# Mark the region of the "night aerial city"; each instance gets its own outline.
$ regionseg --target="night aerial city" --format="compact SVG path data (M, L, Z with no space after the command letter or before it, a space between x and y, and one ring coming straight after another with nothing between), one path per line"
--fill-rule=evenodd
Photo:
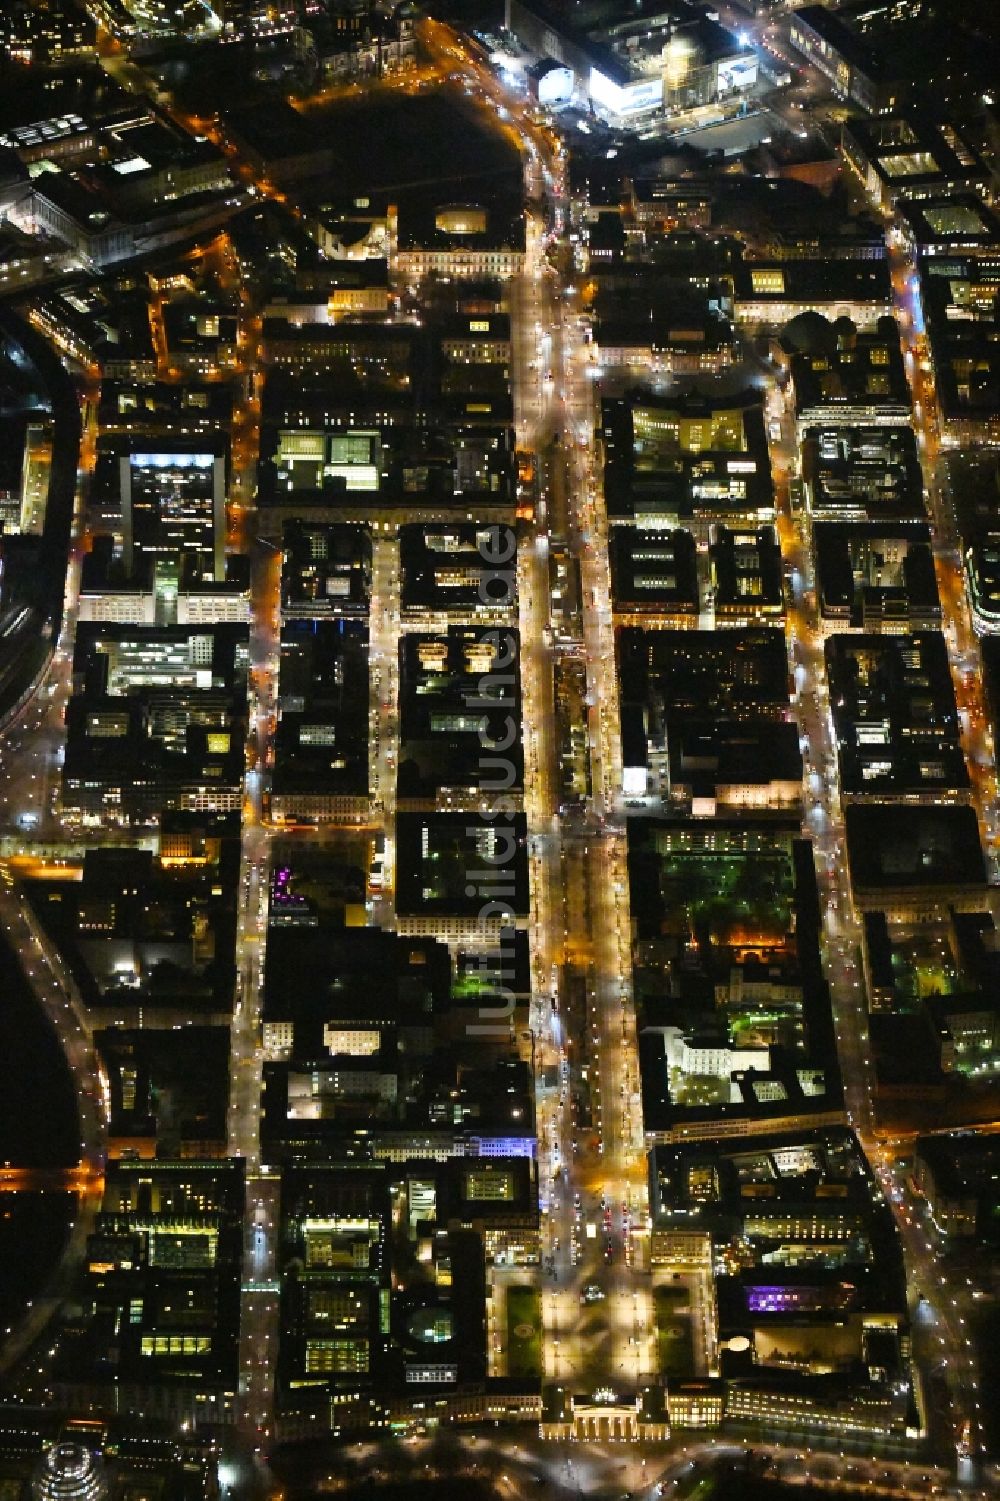
M0 0L0 1054L0 1501L781 1501L1000 1498L1000 0Z

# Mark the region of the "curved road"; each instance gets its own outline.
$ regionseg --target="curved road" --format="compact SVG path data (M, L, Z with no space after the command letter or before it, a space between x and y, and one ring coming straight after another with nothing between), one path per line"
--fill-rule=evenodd
M107 1128L107 1106L85 1005L60 956L48 942L5 865L0 865L0 927L4 939L12 948L38 1001L57 1034L76 1088L80 1130L80 1160L78 1172L79 1209L58 1268L43 1296L32 1303L21 1323L0 1348L0 1373L6 1373L29 1351L72 1288L76 1272L102 1200ZM29 1391L34 1375L44 1377L44 1368L25 1374Z

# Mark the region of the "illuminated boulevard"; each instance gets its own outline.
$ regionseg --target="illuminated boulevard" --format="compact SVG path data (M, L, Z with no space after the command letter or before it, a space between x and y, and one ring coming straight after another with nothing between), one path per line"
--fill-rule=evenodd
M573 277L564 277L558 236L547 237L538 211L529 216L527 273L512 289L513 372L518 445L539 455L539 505L531 544L521 548L520 587L532 905L533 1044L536 1049L540 1180L545 1229L543 1279L546 1377L573 1392L597 1387L633 1397L654 1362L644 1157L630 976L628 890L620 803L621 767L606 525L595 436L598 410ZM858 952L860 932L851 899L807 518L790 512L788 484L795 448L794 418L775 389L768 410L781 432L772 447L782 549L789 577L788 641L805 762L807 831L814 841L825 921L824 963L832 994L848 1113L893 1203L906 1255L918 1365L945 1370L952 1412L939 1442L975 1420L979 1401L960 1294L945 1282L933 1231L903 1174L893 1172L894 1151L874 1131L872 1062ZM553 635L548 562L552 545L566 544L580 566L583 649L588 671L589 735L593 795L584 811L560 817L551 672L560 644ZM462 68L482 104L501 105L512 127L519 127L529 204L546 194L557 226L565 214L564 160L559 144L546 136L452 32L427 22L428 40ZM988 846L996 845L996 786L986 768L985 719L971 668L975 642L962 601L960 558L953 544L939 546L936 557L948 631L961 666L959 707L967 707L973 742L967 746ZM576 1129L571 1111L575 1060L563 1027L569 975L584 987L596 1069L594 1131ZM817 1457L814 1483L827 1488L860 1483L888 1494L916 1494L943 1485L945 1472L857 1460L847 1469ZM933 472L933 406L917 379L914 394L922 459ZM653 1482L653 1454L633 1445L632 1486ZM904 307L901 316L908 375L914 373L913 325ZM553 1461L552 1478L580 1484L565 1468L581 1462L573 1445L570 1458ZM600 1286L602 1300L581 1308L583 1288Z

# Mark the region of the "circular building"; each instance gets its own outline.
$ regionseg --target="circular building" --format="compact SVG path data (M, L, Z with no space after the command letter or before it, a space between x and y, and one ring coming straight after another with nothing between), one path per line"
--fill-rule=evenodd
M46 1453L37 1468L32 1481L31 1492L32 1501L106 1501L108 1490L103 1465L85 1446L74 1442L60 1442L53 1445Z

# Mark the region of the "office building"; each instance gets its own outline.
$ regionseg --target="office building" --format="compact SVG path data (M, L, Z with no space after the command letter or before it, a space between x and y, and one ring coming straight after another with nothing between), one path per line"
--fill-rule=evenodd
M208 452L172 452L132 451L119 457L123 553L130 570L142 560L181 557L194 559L199 575L206 580L222 580L225 576L225 539L226 457Z
M902 81L893 78L891 62L846 23L824 6L817 4L804 6L793 13L789 34L790 44L827 78L838 95L872 115L883 115L898 109L904 94Z
M74 666L74 693L67 710L67 743L63 774L64 802L85 817L147 821L165 807L222 811L241 807L246 716L247 630L242 626L160 627L81 623L77 633Z
M239 1294L245 1164L234 1160L116 1162L108 1165L101 1208L87 1244L75 1313L60 1329L52 1381L56 1399L67 1405L85 1403L98 1413L116 1413L120 1406L175 1424L230 1426L237 1421Z

